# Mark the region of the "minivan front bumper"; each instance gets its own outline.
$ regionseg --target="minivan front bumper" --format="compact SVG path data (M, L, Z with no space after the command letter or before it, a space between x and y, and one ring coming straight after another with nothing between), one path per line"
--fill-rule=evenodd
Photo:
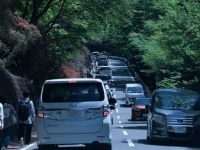
M186 141L196 138L200 138L200 125L196 126L190 125L177 125L161 123L154 121L152 123L152 130L151 139L160 139L158 140L166 139Z

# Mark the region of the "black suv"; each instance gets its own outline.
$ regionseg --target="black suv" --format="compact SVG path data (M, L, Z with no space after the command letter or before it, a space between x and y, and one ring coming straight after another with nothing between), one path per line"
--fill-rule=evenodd
M200 100L199 93L195 92L195 91L179 89L158 89L153 92L152 97L151 105L149 108L149 110L147 122L147 140L151 142L157 140L165 139L172 140L182 140L189 141L197 143L200 142Z

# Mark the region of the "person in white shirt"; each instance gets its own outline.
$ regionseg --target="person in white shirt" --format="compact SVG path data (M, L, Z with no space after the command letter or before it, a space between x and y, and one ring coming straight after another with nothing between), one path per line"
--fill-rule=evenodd
M14 108L11 104L6 103L6 98L3 98L2 103L3 107L4 119L4 125L2 137L2 150L6 150L10 142L10 138L12 131L12 127L16 122L16 118L14 123L13 121L12 118L13 117L17 118L15 117L16 113L16 112Z
M3 106L1 102L3 97L1 95L0 100L0 149L2 146L2 131L4 127L4 119Z

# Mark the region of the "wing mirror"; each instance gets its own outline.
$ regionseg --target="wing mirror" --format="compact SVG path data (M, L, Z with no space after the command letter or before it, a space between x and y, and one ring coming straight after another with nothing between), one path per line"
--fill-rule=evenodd
M151 105L145 105L145 110L150 111L152 111L152 109Z
M109 98L109 104L111 105L115 105L117 101L115 98Z
M111 105L110 108L111 110L115 110L115 106Z

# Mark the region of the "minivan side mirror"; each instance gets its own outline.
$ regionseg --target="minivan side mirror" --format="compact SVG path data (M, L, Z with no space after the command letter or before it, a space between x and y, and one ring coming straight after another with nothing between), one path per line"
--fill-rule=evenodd
M145 105L145 110L152 112L153 107L150 105Z
M115 98L109 98L109 100L108 100L110 105L115 105L117 101Z
M111 110L115 110L115 106L111 105L110 108Z
M150 105L145 105L145 110L149 110L148 111L150 110Z

